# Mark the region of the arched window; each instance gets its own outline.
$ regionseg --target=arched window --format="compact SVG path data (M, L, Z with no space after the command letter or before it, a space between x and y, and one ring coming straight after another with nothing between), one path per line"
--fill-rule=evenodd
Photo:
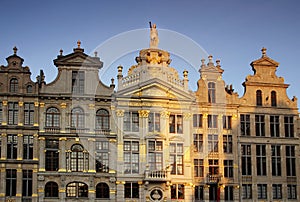
M84 117L84 113L83 109L82 109L78 107L79 108L74 108L71 112L71 127L78 128L84 128L85 123L84 125L85 118Z
M213 82L209 82L208 85L208 102L210 103L214 103L216 102L215 91L215 83Z
M96 129L101 130L108 130L109 128L109 112L107 110L103 109L99 109L96 113Z
M88 197L88 187L85 183L79 182L72 182L68 184L66 188L66 197L72 197L77 198L84 197Z
M28 85L26 89L27 91L27 93L32 93L33 92L32 85Z
M273 91L271 93L271 106L275 106L273 107L277 106L277 98L276 93L277 92Z
M109 186L105 183L98 183L96 187L96 198L107 199L109 199L110 195L109 194Z
M69 171L78 172L87 171L88 169L89 157L89 153L86 151L84 149L81 144L75 144L71 147L71 151L67 152L67 167Z
M256 93L256 105L258 106L262 106L262 91L261 90L257 90Z
M10 81L10 92L14 93L18 92L18 79L14 78L13 77Z
M46 183L44 191L45 197L58 197L58 186L56 182L49 182L47 183Z
M59 127L60 125L60 114L58 109L54 107L51 107L47 109L46 114L46 127Z

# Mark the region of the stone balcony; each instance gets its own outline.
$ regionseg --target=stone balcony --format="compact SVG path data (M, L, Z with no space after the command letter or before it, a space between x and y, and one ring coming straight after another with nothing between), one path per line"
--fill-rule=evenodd
M168 177L168 171L166 170L157 170L149 171L151 170L146 170L145 173L145 181L167 181Z
M208 184L212 184L219 183L221 181L222 175L218 174L212 174L214 175L207 174L207 179L206 180Z

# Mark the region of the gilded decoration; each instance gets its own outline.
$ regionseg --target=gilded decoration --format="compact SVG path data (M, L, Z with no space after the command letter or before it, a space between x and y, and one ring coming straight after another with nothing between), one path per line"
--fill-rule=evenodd
M118 109L117 111L116 109L116 115L119 117L123 117L124 115L124 110L122 110Z
M166 111L162 111L160 114L162 118L166 119L169 118L170 112Z
M139 117L146 118L148 118L149 112L151 111L147 110L139 110L138 113L139 113Z

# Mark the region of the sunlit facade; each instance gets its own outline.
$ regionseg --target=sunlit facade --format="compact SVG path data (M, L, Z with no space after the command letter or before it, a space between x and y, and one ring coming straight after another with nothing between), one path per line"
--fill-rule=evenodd
M79 41L72 53L65 55L61 52L53 62L58 69L57 79L50 83L46 83L43 71L32 82L30 68L22 66L23 60L14 48L14 54L7 58L7 66L0 66L0 120L1 124L0 194L1 201L119 201L259 201L299 201L299 135L297 98L289 99L286 93L288 86L275 72L279 64L266 55L266 49L262 48L262 57L251 63L253 75L248 75L243 85L245 89L244 95L240 96L222 80L223 71L218 60L214 62L212 56L208 56L208 61L202 60L198 81L189 81L188 72L184 71L181 76L171 65L170 53L156 47L158 42L154 41L150 48L142 49L136 59L137 63L124 72L122 66L116 67L117 79L107 86L100 81L98 75L102 64L96 52L94 56L86 56ZM189 89L189 82L197 82L199 88L194 92Z

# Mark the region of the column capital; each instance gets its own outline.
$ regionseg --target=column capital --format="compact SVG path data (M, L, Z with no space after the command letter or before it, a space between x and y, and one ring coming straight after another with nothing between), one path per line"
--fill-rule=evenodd
M3 106L7 106L8 101L7 100L3 100L2 102Z
M149 114L150 111L148 110L139 110L138 113L139 113L139 117L146 118L148 118Z
M65 103L61 103L60 106L63 110L64 109L67 107L67 104Z
M66 141L68 139L65 137L61 137L60 136L59 141Z
M23 107L24 102L21 101L18 103L20 107Z
M170 114L170 112L168 111L164 111L160 112L161 117L165 119L169 118Z
M190 120L192 117L192 113L185 112L184 114L183 112L183 119L186 120Z
M45 103L40 103L40 107L42 108L45 107Z
M116 115L119 117L123 117L124 115L124 110L122 110L118 109L117 111L116 109Z
M34 102L34 106L37 107L39 106L39 102Z

